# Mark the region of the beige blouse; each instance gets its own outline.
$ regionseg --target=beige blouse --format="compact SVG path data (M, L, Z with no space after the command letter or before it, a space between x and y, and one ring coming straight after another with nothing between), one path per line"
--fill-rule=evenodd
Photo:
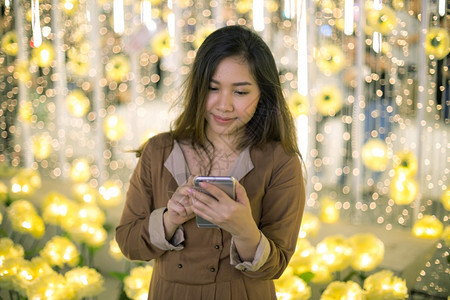
M132 177L120 223L116 230L116 239L125 256L131 259L148 261L154 259L154 267L148 299L276 299L274 286L272 280L279 277L286 267L295 249L299 229L305 201L305 196L301 165L298 157L286 154L279 143L269 143L262 149L246 149L240 155L230 173L234 177L245 187L249 198L253 216L262 236L254 260L250 262L240 260L230 234L223 230L211 228L197 228L194 218L179 227L171 241L165 240L162 215L169 199L179 185L185 184L189 176L189 171L179 144L166 133L150 139L143 151Z

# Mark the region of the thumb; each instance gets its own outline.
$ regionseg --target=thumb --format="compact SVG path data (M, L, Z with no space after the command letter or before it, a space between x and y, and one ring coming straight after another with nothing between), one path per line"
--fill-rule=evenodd
M247 205L249 204L249 202L247 194L245 189L237 180L236 182L236 201L237 201L242 204Z

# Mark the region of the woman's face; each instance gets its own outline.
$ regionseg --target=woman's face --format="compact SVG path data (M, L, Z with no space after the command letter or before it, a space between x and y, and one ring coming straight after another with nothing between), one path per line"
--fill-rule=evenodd
M209 92L207 96L206 107L206 132L209 138L219 137L223 137L227 138L241 133L245 126L251 119L256 109L260 96L260 90L255 80L251 74L247 62L238 57L229 57L222 60L219 64L209 86Z

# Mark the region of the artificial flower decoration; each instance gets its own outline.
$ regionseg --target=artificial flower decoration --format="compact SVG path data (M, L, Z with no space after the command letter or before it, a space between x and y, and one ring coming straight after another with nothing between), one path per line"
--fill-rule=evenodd
M320 71L327 76L337 73L343 69L344 65L344 54L341 48L335 45L327 45L321 46L316 54L316 63Z
M388 6L384 5L380 9L376 9L370 5L366 5L366 18L368 27L372 30L381 34L386 35L390 33L395 27L397 22L396 19L396 15L394 10Z
M442 203L444 208L448 211L450 211L450 189L449 187L442 193L441 198L441 203Z
M99 192L100 196L98 199L98 203L101 207L106 208L114 207L120 204L122 200L122 196L121 187L118 182L117 182L113 180L107 180L101 187L100 185Z
M11 178L10 182L11 186L11 191L13 196L18 197L32 195L35 191L41 187L41 179L40 175L37 170L30 169L21 169L15 176Z
M444 227L442 222L438 220L436 216L432 215L424 215L422 219L418 220L413 226L412 231L413 235L420 238L429 239L439 238L441 236Z
M52 151L52 140L51 136L47 133L41 133L32 136L32 152L35 158L39 161L43 160L49 157Z
M109 245L109 249L108 251L110 255L114 260L119 261L123 260L124 256L121 251L116 240L113 238L112 240L111 238Z
M32 102L28 101L20 102L18 114L21 121L26 123L30 123L34 112Z
M98 195L97 190L92 187L87 183L77 183L79 184L74 184L72 190L74 199L80 202L88 204L92 204L96 203Z
M410 204L415 200L418 193L418 184L415 179L406 177L402 174L401 174L394 177L391 183L390 188L390 195L394 201L398 205L406 205Z
M76 117L81 117L86 115L90 108L90 102L89 100L82 90L78 89L74 89L76 90L71 91L66 98L66 101L68 109L71 115L75 116Z
M369 233L359 233L361 234L356 234L350 237L349 240L353 250L353 256L351 262L351 266L354 270L361 271L371 271L381 263L384 257L384 244L378 237L373 234Z
M315 253L319 257L323 264L325 264L331 272L336 271L341 271L349 266L352 258L353 252L352 245L348 239L341 235L334 235L325 237L322 241L317 244Z
M42 276L36 279L30 286L27 290L27 299L75 299L75 291L71 287L67 286L65 277L62 275L55 272L46 276ZM51 297L48 296L51 295Z
M32 235L36 239L41 238L45 232L45 228L44 223L42 219L37 213L35 208L31 202L24 200L15 200L7 209L7 214L9 219L10 219L13 230L24 234L28 234Z
M435 57L437 59L442 59L446 57L450 51L450 40L448 30L442 28L436 27L432 27L434 28L430 28L425 38L425 50L427 55Z
M380 139L376 138L372 138L365 143L362 148L362 161L367 168L374 171L380 172L385 170L389 162L388 155L388 151L386 143Z
M383 270L371 275L365 279L363 287L365 291L366 300L391 299L404 299L408 298L408 292L405 280L402 279L393 275L393 272L387 270Z
M153 50L153 51L158 57L162 57L166 56L172 52L173 48L173 39L170 35L168 31L161 31L155 35L151 42L151 46Z
M22 82L27 82L31 80L31 75L29 69L29 62L26 60L16 60L14 72L14 78Z
M316 95L314 99L314 103L316 108L319 113L325 116L335 116L341 109L343 104L343 100L342 95L340 90L334 86L326 86Z
M17 257L19 258L12 258L5 260L1 266L0 267L0 289L11 290L13 290L17 288L15 285L15 278L20 267L24 262L26 260L22 257Z
M398 174L404 174L404 176L408 177L412 177L416 174L418 167L418 163L417 158L414 153L410 150L402 150L404 151L400 151L394 155L393 160L393 167L397 175Z
M84 43L78 48L70 48L67 52L68 59L67 64L67 69L75 75L80 76L84 76L88 74L89 68L90 66L89 61L90 63L89 55L90 47L88 43Z
M16 33L14 31L10 31L6 33L2 36L1 43L1 50L6 54L12 56L16 56L18 52L18 48L17 37Z
M332 281L333 277L332 271L331 271L325 263L323 263L323 256L316 253L313 257L311 264L311 268L310 270L313 274L314 275L311 280L311 282L319 284L324 284Z
M274 281L275 286L276 290L277 299L281 300L285 300L296 299L300 300L304 299L305 300L310 299L311 295L311 289L304 280L295 275L293 270L288 266L280 278Z
M356 282L352 281L343 282L341 281L334 281L330 283L322 294L319 300L337 300L335 299L344 300L361 300L365 299L364 297L364 293L362 289Z
M40 252L40 256L52 266L62 267L66 264L74 268L79 262L80 255L74 243L69 239L65 237L59 236L54 236L46 243L44 247Z
M3 203L7 202L8 198L8 188L6 184L1 181L0 182L0 204Z
M125 123L122 118L116 115L110 115L104 120L103 127L105 135L109 140L113 141L117 141L121 139L125 133L126 129Z
M126 80L128 73L129 75L130 69L130 65L129 61L125 56L121 55L113 55L108 62L105 67L106 74L107 78L108 78L113 81L120 82Z
M297 274L301 274L306 272L311 269L311 265L315 252L315 247L311 245L311 243L306 239L302 239L298 238L295 250L290 262L289 265L293 270Z
M45 196L43 200L41 210L42 208L42 216L45 222L45 223L55 225L62 225L63 222L66 221L69 213L74 210L74 206L68 198L64 195L57 192L50 192Z
M65 275L67 286L71 287L75 291L77 299L83 299L91 297L95 297L99 295L104 289L104 280L101 274L96 271L95 269L87 267L78 267L73 269L66 272Z
M92 204L82 204L78 206L77 217L78 222L94 223L103 224L105 224L104 223L106 219L105 213L96 205Z
M23 259L17 266L16 273L12 279L13 287L14 285L14 290L18 292L18 294L22 296L22 297L26 297L26 290L32 283L36 278L37 276L33 268L31 261L30 261Z
M236 9L237 13L241 14L245 14L252 10L253 6L253 1L249 0L239 0L236 5Z
M24 250L22 246L19 244L15 244L11 239L7 237L2 237L4 238L0 238L0 267L3 266L4 262L8 259L15 258L23 258L24 254Z
M63 0L61 4L62 4L63 11L69 16L73 15L78 5L78 0Z
M95 223L86 222L80 223L82 222L77 222L70 227L65 229L75 241L80 243L84 243L88 246L93 248L97 248L101 247L104 243L107 237L107 233L101 224Z
M152 275L153 267L149 265L144 266L136 267L130 271L130 275L124 278L124 290L128 298L135 299L137 295L142 294L142 292L148 293L149 288L150 284L150 279Z
M322 222L329 224L336 223L339 219L339 209L336 208L336 202L330 198L328 197L323 197L320 201L320 210L319 217Z
M88 181L91 176L90 166L88 160L84 158L80 158L74 160L71 165L70 173L70 177L73 182L78 182L76 183L84 182Z
M443 240L447 247L450 247L450 225L446 225L442 233L441 238Z
M203 26L196 30L194 38L193 45L196 48L194 49L198 49L202 43L203 43L207 36L209 36L216 28L212 26Z
M299 234L299 238L305 238L312 237L316 236L320 228L320 222L319 218L315 215L309 212L304 212L302 220L302 222Z
M308 107L307 98L301 94L296 91L289 96L288 101L287 101L291 112L295 118L299 117L301 115L307 115L308 113Z
M39 47L35 48L32 49L32 61L36 63L38 66L43 68L45 67L49 67L52 62L54 59L54 51L53 47L51 43L47 41L44 41Z

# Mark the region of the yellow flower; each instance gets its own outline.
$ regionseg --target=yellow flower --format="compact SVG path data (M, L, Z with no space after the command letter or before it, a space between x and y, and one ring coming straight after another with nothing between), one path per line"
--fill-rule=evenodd
M125 123L122 118L116 115L110 115L104 120L103 127L105 135L109 140L113 141L117 141L121 139L124 135L126 131L126 128Z
M70 211L72 211L74 207L69 199L64 195L57 192L50 192L44 197L42 205L42 215L44 220L47 224L60 225L67 217Z
M403 174L407 177L412 177L416 174L418 166L418 162L416 157L414 153L412 151L408 150L404 150L397 153L396 154L393 159L393 167L397 175L398 174Z
M37 277L41 276L45 276L51 274L55 272L51 267L46 260L39 256L32 258L31 262L34 272L37 276Z
M100 196L98 199L98 203L101 207L106 208L114 207L120 204L122 200L122 196L121 187L118 182L111 180L107 180L101 187L100 185L99 192Z
M365 166L371 170L376 171L384 171L389 163L388 155L388 151L386 143L380 139L374 138L369 140L362 146L362 160Z
M291 112L294 116L295 117L297 117L301 115L307 115L308 113L308 105L306 97L295 91L289 97L287 101Z
M6 184L1 181L0 182L0 203L5 203L8 199L8 188Z
M445 58L448 54L450 50L450 40L448 31L446 29L434 27L430 29L426 35L425 40L425 50L428 55L433 56L437 59L441 59Z
M316 54L316 63L320 71L327 76L329 76L338 72L341 71L344 65L344 54L341 48L335 45L325 45L320 47Z
M15 79L17 79L22 82L26 82L31 80L31 75L29 69L29 62L26 60L16 60L15 65L15 67L13 75Z
M252 10L253 2L254 1L248 0L239 0L236 5L236 9L237 13L241 14L245 14Z
M152 39L151 44L152 48L155 54L160 57L166 56L172 52L173 44L173 40L170 35L168 31L161 31Z
M18 196L25 196L33 194L35 191L41 187L41 178L39 173L37 170L29 169L22 169L10 180L11 186L11 191L13 195Z
M83 158L79 158L74 160L71 165L70 176L71 180L75 182L84 182L88 181L91 176L91 173L89 164L88 160Z
M10 31L6 33L5 33L1 41L1 48L5 53L6 54L12 56L16 56L18 52L18 48L17 37L16 33L14 31Z
M81 204L78 209L77 215L78 215L77 221L81 222L90 223L96 223L100 225L102 225L105 221L106 217L104 212L98 206L91 204Z
M24 263L25 259L22 257L15 257L7 259L6 259L0 267L0 288L7 290L15 290L16 288L15 283L14 285L14 280L21 265Z
M32 61L33 61L40 67L49 67L52 62L54 58L54 50L52 45L50 42L44 41L39 47L35 48L32 49Z
M333 276L332 272L328 267L328 265L323 262L323 258L322 255L315 253L312 260L311 265L311 270L310 270L314 275L312 279L311 278L311 282L319 284L322 284L330 282L333 278Z
M68 109L71 114L72 115L76 117L81 117L85 115L89 110L90 106L90 102L82 90L78 89L74 89L76 90L71 91L67 97L66 96L66 101Z
M380 9L375 9L369 6L366 10L367 17L366 18L368 26L374 31L379 32L384 35L388 34L395 28L396 24L396 16L395 11L391 8L385 5Z
M109 252L110 256L114 258L117 261L121 261L124 257L124 256L121 251L116 240L113 238L114 239L110 240L109 247Z
M339 89L333 86L325 86L320 92L314 99L314 103L319 113L325 116L334 116L341 110L343 103L342 95Z
M97 248L101 247L104 243L107 237L107 233L105 229L101 225L96 223L82 222L78 222L74 224L69 228L65 228L73 239L78 242L87 244L90 247Z
M364 299L363 291L359 285L355 282L351 281L344 282L338 281L332 281L327 287L320 297L320 300L360 300Z
M316 236L320 228L320 222L319 218L315 215L309 212L304 212L302 220L301 229L300 227L299 237L301 238L305 238L312 237Z
M67 65L67 69L73 73L74 75L83 76L87 75L89 70L90 64L89 54L90 48L89 44L84 43L78 48L70 48L67 52L68 58Z
M366 298L367 300L390 299L405 299L408 297L408 293L405 280L402 280L401 278L394 276L392 272L388 270L383 270L371 275L365 279L363 287L365 291Z
M12 203L7 209L8 216L11 221L12 226L14 230L25 234L29 234L38 239L42 237L45 232L45 228L44 223L42 219L37 213L33 205L29 201L23 200L17 200Z
M51 136L47 133L40 133L42 134L37 134L32 136L32 150L33 154L38 161L43 160L49 157L52 151L52 140Z
M104 281L102 275L92 268L84 267L79 267L71 270L65 273L66 283L67 281L67 286L71 287L75 291L77 299L82 299L86 297L94 297L98 295L103 291L104 287L103 288Z
M289 265L293 270L296 274L301 274L311 270L311 266L312 262L315 252L315 247L311 245L311 244L308 240L300 237L297 241L296 248L294 253L289 264Z
M0 238L0 267L3 266L4 262L8 259L13 258L22 258L24 255L24 251L23 247L19 244L14 244L14 243L10 238L4 237L5 238Z
M51 299L57 300L68 300L75 299L75 291L69 286L67 286L64 276L55 272L46 276L39 277L27 290L27 295L28 299L50 299L47 295L51 295Z
M20 103L19 108L18 114L20 120L26 123L30 123L34 112L32 103L31 101L28 101Z
M280 278L274 281L276 289L276 295L279 300L286 299L286 300L290 299L294 299L301 300L303 299L308 300L311 296L311 288L307 285L305 281L295 275L288 267L284 272Z
M120 82L126 80L127 76L130 71L130 65L129 61L125 56L121 55L116 55L112 57L111 57L105 67L106 75L109 79L115 81Z
M417 181L412 178L405 177L402 173L393 179L390 186L390 195L394 201L398 205L408 205L414 201L418 193L418 185Z
M194 42L193 40L193 45L195 49L198 49L200 46L209 35L214 31L215 31L215 27L211 26L202 26L202 27L198 29L195 33Z
M443 231L443 223L442 223L433 215L424 215L422 219L418 220L413 226L412 231L413 235L420 238L429 239L439 238L441 235Z
M323 263L328 267L330 271L339 271L343 270L349 266L352 258L353 251L352 246L347 238L341 235L326 236L322 241L317 244L316 249L316 253Z
M442 233L441 237L444 241L448 248L449 246L450 248L450 225L446 225Z
M145 265L147 266L136 267L131 270L130 275L124 278L124 290L128 298L135 299L136 296L143 291L147 293L149 289L151 276L153 271L153 267L149 265Z
M447 189L442 193L441 197L441 201L442 203L444 208L448 211L450 211L450 189L448 186Z
M323 197L320 201L320 208L321 206L319 217L322 222L330 224L337 222L339 218L339 211L336 207L336 205L335 201L328 197Z
M31 262L27 260L23 259L17 267L16 273L14 277L13 276L12 281L14 288L21 296L26 297L26 291L27 289L37 277L37 275L34 270Z
M66 264L72 267L74 267L78 264L79 260L79 253L75 245L72 241L65 237L55 236L46 243L44 247L40 252L40 256L50 264L50 265L55 266L62 267Z
M74 184L73 187L73 194L74 198L80 202L88 204L95 204L98 196L98 192L87 183L80 183L78 184Z
M359 233L361 234L356 234L350 237L349 240L353 250L353 257L351 261L351 266L354 270L363 271L371 271L381 263L384 257L384 243L373 234L369 233Z

